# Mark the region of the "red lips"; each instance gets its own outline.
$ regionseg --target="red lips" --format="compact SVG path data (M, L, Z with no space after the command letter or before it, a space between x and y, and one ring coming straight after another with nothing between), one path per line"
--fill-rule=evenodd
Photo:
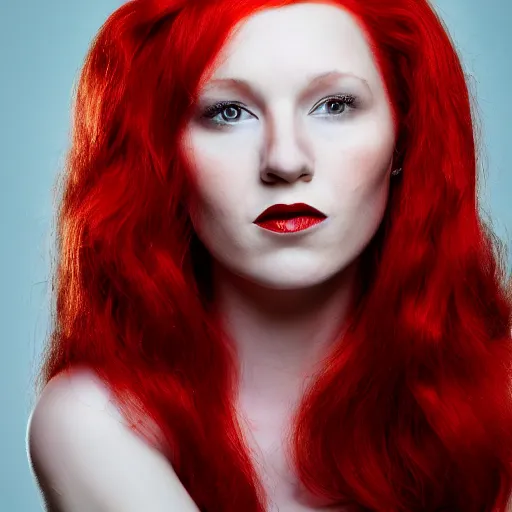
M271 206L264 211L255 219L254 224L273 219L289 219L300 216L317 217L324 218L327 216L311 206L304 203L296 203L291 205L279 204Z

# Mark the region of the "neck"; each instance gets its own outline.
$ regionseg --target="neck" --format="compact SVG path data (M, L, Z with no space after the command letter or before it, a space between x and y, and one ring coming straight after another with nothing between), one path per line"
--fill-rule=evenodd
M355 275L355 264L350 266L328 281L307 290L280 290L264 288L228 272L215 262L213 268L213 281L215 312L226 334L235 345L240 367L240 395L245 400L249 400L253 408L268 408L275 405L276 409L282 409L283 402L295 402L303 392L308 379L319 369L318 365L342 332Z

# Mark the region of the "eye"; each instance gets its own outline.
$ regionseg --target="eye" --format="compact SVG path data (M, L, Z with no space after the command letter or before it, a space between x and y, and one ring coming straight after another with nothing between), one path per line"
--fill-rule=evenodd
M233 102L220 102L208 107L201 116L210 120L217 125L227 125L235 123L243 118L238 114L243 112L250 113L240 105ZM221 119L222 120L214 119L220 115Z
M317 108L314 108L310 113L316 111L320 107L325 106L327 110L328 117L335 118L340 116L346 111L348 106L351 109L355 108L358 99L354 96L349 94L345 94L343 95L338 95L329 97L321 101ZM331 116L329 111L333 112Z
M201 117L211 120L216 125L221 126L232 125L244 119L241 114L244 112L250 115L253 115L238 103L234 102L219 102L206 108ZM346 111L347 107L354 108L357 106L357 98L350 94L339 95L331 96L322 100L320 104L309 113L314 112L323 106L327 107L327 117L337 119ZM221 119L214 119L220 115Z

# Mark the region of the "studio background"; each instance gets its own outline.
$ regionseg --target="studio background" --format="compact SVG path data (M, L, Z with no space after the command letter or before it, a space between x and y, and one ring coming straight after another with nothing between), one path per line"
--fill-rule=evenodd
M54 219L53 188L57 171L61 170L69 138L72 89L91 40L108 15L121 4L121 0L16 0L0 0L0 296L0 316L2 329L0 340L0 512L28 512L42 510L42 504L26 456L26 424L34 402L33 385L43 341L49 333L49 316L51 284L49 279L51 250L54 242ZM512 79L512 38L510 26L512 3L508 0L434 0L433 4L445 22L461 54L466 72L472 75L472 89L478 102L482 124L484 149L482 162L485 172L480 191L486 216L490 218L498 235L510 245L512 237L512 99L510 95ZM508 269L512 269L512 254L508 254Z

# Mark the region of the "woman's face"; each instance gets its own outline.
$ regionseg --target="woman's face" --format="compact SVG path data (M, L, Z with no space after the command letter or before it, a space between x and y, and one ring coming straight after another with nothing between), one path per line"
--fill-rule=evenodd
M386 206L395 138L391 109L382 80L362 31L349 13L333 5L310 3L289 6L263 11L246 20L234 39L226 46L213 75L200 91L197 109L187 126L185 149L192 159L197 193L191 218L195 231L216 262L232 273L265 287L276 289L298 289L320 284L344 269L359 256L379 227ZM276 204L305 203L324 213L328 218L311 228L293 233L275 233L253 222L267 207ZM205 109L220 101L234 104L204 116ZM243 80L248 85L241 85L231 80ZM342 103L331 97L345 96ZM313 79L318 75L325 75L323 79Z

